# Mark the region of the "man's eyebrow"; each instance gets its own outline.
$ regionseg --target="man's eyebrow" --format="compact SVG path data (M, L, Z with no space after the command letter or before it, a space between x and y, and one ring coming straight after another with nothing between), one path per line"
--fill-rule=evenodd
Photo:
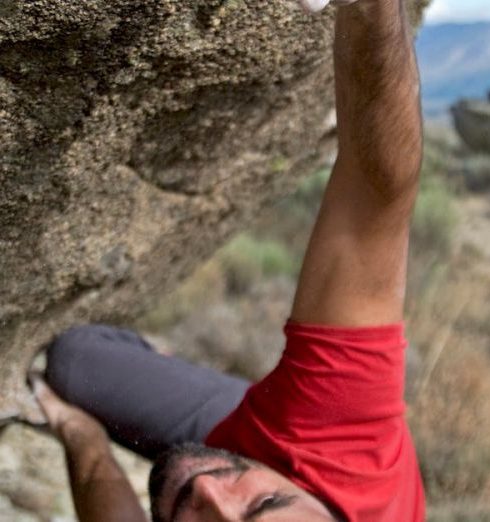
M268 512L279 510L291 506L298 499L298 495L279 495L275 502L271 503L264 503L260 505L256 508L248 511L242 516L241 520L245 522L255 520L255 518L260 516Z

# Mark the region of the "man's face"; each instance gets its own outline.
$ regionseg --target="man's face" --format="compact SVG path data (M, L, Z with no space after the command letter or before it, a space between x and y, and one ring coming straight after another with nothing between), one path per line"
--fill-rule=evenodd
M198 445L186 445L172 449L160 458L152 472L150 482L154 519L159 522L280 522L297 521L320 522L330 522L335 520L323 504L287 479L263 465L246 460L222 450L217 450Z

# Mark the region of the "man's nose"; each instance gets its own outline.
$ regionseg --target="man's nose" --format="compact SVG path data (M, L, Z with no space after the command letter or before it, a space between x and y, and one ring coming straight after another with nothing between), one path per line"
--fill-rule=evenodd
M214 516L213 520L217 520L220 522L237 522L241 511L240 506L240 497L237 491L235 491L229 477L217 477L210 475L202 475L195 478L193 485L192 505L195 510L200 511L204 514L208 512Z

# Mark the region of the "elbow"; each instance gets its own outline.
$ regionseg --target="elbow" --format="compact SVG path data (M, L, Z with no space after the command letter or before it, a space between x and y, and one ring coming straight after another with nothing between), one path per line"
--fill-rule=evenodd
M378 166L376 172L370 176L370 182L374 189L387 201L392 201L411 194L417 191L421 168L422 156L417 153L401 155L396 162L387 166Z
M392 201L413 193L417 190L423 158L423 144L422 133L415 132L408 135L397 143L386 144L386 148L377 151L368 159L363 167L364 172L370 185L387 201Z
M365 122L353 134L339 135L339 150L338 159L339 163L344 165L345 170L356 173L383 199L387 201L393 201L412 193L416 192L421 169L423 153L423 135L421 121L412 111L408 114L401 113L394 123L381 115L377 115L378 120L373 122L371 126Z

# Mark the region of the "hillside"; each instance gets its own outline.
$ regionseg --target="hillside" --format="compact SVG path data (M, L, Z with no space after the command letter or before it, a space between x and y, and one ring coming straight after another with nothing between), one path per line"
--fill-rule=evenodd
M423 101L424 113L429 117L437 117L446 111L447 107L460 97L474 97L481 98L490 87L490 22L481 22L477 23L425 25L419 33L416 44L421 72L422 79Z

